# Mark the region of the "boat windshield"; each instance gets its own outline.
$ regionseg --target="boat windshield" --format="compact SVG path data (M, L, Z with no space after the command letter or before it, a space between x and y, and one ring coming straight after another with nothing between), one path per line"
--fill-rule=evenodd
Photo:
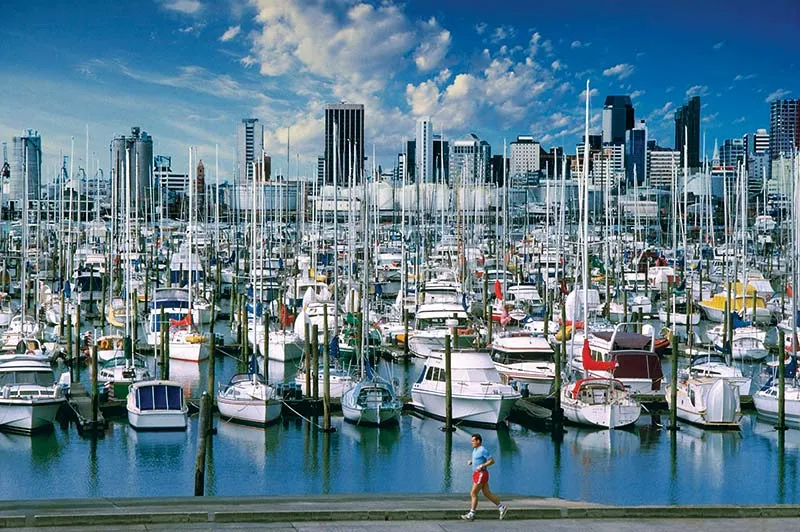
M7 385L32 384L47 387L52 386L54 381L51 371L44 371L22 370L3 373L0 373L0 387Z
M499 374L495 368L466 368L464 369L452 369L453 381L466 382L500 382Z
M453 318L447 317L433 317L429 318L425 317L426 318L419 318L416 327L418 330L447 328L447 322ZM467 318L458 318L458 328L468 328Z

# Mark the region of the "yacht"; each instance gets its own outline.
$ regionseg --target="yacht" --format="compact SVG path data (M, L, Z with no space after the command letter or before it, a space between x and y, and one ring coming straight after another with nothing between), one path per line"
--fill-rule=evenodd
M634 424L639 418L641 414L641 405L627 392L623 383L616 379L606 378L590 377L566 384L561 391L561 404L566 418L573 423L611 429L620 428Z
M468 350L459 350L451 357L452 419L461 423L494 427L508 418L513 405L522 395L508 384L503 384L488 351ZM428 357L422 373L412 388L412 406L423 414L443 420L446 416L445 391L445 362L440 352L437 356Z
M29 355L2 355L0 359L0 430L4 430L29 434L50 429L60 407L65 401L60 389L54 382L53 374L48 361L41 356Z
M542 336L526 332L519 332L496 338L490 347L496 368L503 378L515 381L520 385L520 390L526 389L528 393L536 395L547 395L551 392L555 376L554 352L547 339Z
M742 418L740 399L737 387L727 379L717 379L710 377L692 377L678 382L676 392L676 416L687 422L709 428L721 429L726 428L738 429ZM665 391L667 404L671 406L671 384L668 384Z
M254 373L241 373L233 376L226 387L220 389L217 398L218 409L221 417L245 424L257 425L262 426L273 422L280 418L282 407L282 403L278 397L274 388L268 385L262 375Z

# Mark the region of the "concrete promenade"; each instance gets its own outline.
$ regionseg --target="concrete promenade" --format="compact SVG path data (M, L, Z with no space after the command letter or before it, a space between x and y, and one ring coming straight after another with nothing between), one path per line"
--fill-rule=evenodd
M274 531L403 531L418 532L460 530L534 530L563 531L691 530L702 529L706 532L796 530L800 521L800 505L730 506L611 506L558 499L500 495L510 509L504 521L500 521L492 504L481 499L476 522L461 521L459 517L467 508L468 495L368 495L345 495L276 497L134 498L62 499L52 500L0 501L0 528L46 530L223 530L237 528L260 529Z

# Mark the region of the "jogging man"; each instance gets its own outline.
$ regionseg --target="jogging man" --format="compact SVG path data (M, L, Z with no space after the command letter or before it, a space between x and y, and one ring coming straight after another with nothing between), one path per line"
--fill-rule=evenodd
M466 463L473 467L473 484L470 492L471 504L470 510L465 514L461 515L461 519L470 521L474 520L478 502L478 495L481 491L486 498L496 505L499 512L499 519L503 519L507 513L507 509L491 491L489 487L489 474L487 468L495 463L494 459L485 448L482 444L482 436L476 433L472 435L471 441L473 449L472 452L472 459Z

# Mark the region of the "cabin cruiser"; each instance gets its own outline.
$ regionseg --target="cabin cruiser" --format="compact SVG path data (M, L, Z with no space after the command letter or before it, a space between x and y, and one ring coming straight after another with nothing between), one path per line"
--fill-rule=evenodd
M452 421L468 424L494 427L508 418L513 405L522 395L508 384L503 384L488 351L458 350L453 353L451 362L452 388ZM446 384L445 373L445 362L440 352L437 356L428 357L422 372L412 388L412 406L423 414L443 420L446 416L445 391Z
M554 352L547 339L542 336L526 332L519 332L495 338L490 346L496 369L508 381L514 381L519 384L519 389L535 395L547 395L551 392L555 376L555 364L553 360Z
M54 382L53 373L48 361L44 357L33 355L2 355L0 359L0 430L4 430L29 434L52 428L52 424L59 409L65 401L60 388Z

